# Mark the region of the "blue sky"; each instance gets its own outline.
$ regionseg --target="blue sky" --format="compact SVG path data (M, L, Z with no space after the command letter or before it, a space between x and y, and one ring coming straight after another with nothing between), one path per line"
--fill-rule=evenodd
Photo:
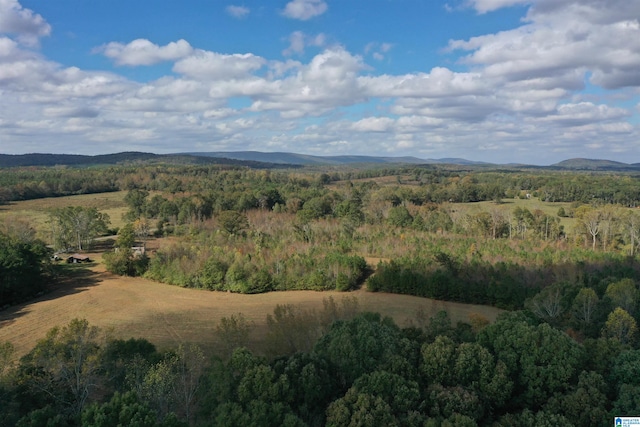
M635 0L303 0L279 1L159 0L155 1L85 0L0 0L0 153L15 154L34 152L98 154L130 150L164 153L191 151L287 151L320 155L351 154L432 158L455 157L500 163L548 164L574 157L601 158L632 163L640 161L640 2Z

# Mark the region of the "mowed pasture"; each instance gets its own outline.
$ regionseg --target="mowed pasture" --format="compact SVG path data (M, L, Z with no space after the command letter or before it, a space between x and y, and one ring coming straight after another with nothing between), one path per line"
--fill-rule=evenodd
M28 221L44 238L47 229L46 224L49 217L49 212L54 209L70 206L94 207L99 211L109 215L111 222L111 228L118 228L124 225L122 216L129 210L124 201L127 191L77 195L71 196L47 198L15 202L11 202L5 205L0 205L0 221L13 217Z
M96 260L93 264L73 266L74 275L50 293L23 305L12 307L0 312L0 342L9 340L16 348L18 356L27 353L53 326L63 326L74 318L82 318L119 338L146 338L161 349L171 348L183 343L196 343L212 353L216 346L215 328L221 318L240 313L255 324L250 337L252 348L259 348L266 332L266 318L278 304L290 304L302 310L317 311L322 309L324 299L331 297L339 304L344 296L357 298L359 311L374 311L393 318L400 327L416 324L416 314L421 310L429 317L441 310L447 310L453 322L469 320L469 315L474 313L493 321L502 310L491 307L445 302L410 296L368 292L364 290L347 293L333 292L293 291L248 295L181 288L140 278L120 277L106 272L98 253L89 255Z

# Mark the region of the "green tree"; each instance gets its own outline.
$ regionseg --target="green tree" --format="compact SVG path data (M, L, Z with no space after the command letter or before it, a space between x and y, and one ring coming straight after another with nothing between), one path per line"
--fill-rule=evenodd
M375 371L371 373L363 375L354 382L352 388L359 392L382 398L389 406L393 415L399 420L403 421L410 417L411 414L418 411L421 400L420 388L417 382L411 379L407 379L402 376L384 371Z
M605 296L611 300L615 307L619 307L631 314L635 314L636 307L640 298L640 293L633 279L626 278L610 284L606 289Z
M430 415L434 417L441 417L448 418L458 414L466 416L474 420L481 419L484 413L484 409L481 400L475 392L458 386L445 387L439 384L432 384L428 390L428 401L430 405Z
M636 321L630 314L620 307L617 307L610 313L602 330L602 336L606 338L614 338L624 344L632 344L635 342L638 329Z
M49 279L50 267L49 260L51 252L42 241L36 240L29 242L25 242L0 233L0 300L3 304L10 304L33 296L44 289Z
M135 246L136 236L133 223L129 222L119 229L117 238L115 244L116 247L122 250L129 249L133 246Z
M137 395L132 390L123 394L116 392L112 398L107 402L103 404L94 403L86 408L82 414L81 425L84 427L157 427L155 412L139 400Z
M76 418L67 414L62 414L55 408L48 404L47 406L33 410L18 421L15 427L75 427L76 423Z
M411 225L413 221L413 218L405 206L399 205L401 206L396 206L389 209L387 220L389 224L398 227L406 227Z
M326 427L333 427L348 426L357 427L386 427L401 426L400 422L394 416L391 408L382 398L365 393L361 393L354 389L350 389L344 397L330 404L327 410L327 420Z
M593 372L582 371L579 376L578 383L575 389L566 394L554 396L549 402L546 407L548 411L564 416L578 426L592 426L601 425L608 415L607 406L608 399L607 394L607 385L604 379L600 374Z
M219 213L216 218L220 227L226 232L231 235L234 235L245 229L247 229L249 226L248 220L245 214L237 211L227 210Z
M67 250L73 248L78 250L82 250L91 244L96 236L107 231L110 220L109 215L99 212L95 207L67 206L69 207L53 209L49 214L49 223L53 244L56 249Z
M453 385L455 382L454 363L455 365L456 346L454 342L451 338L444 336L438 336L433 343L423 345L421 351L422 358L421 369L425 379L426 383L437 383L443 385Z
M325 358L336 367L341 386L348 388L358 378L364 374L378 370L385 370L395 373L401 374L406 367L406 358L410 354L400 354L400 344L401 336L400 331L394 323L388 318L382 318L379 314L363 313L348 321L339 321L334 323L328 333L318 340L313 351L320 357Z
M144 213L147 200L148 195L149 197L149 192L145 190L137 189L130 189L124 199L124 202L129 206L130 210L126 215L128 220L132 221L140 217Z
M479 343L489 349L497 359L505 364L509 376L514 382L515 401L527 407L537 407L543 403L555 393L561 393L566 391L583 357L583 349L569 337L545 323L535 326L514 317L501 320L492 325L486 327L478 336Z

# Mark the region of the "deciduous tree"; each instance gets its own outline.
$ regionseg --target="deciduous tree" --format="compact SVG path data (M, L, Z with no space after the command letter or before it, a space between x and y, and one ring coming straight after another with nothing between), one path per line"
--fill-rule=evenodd
M52 210L49 214L49 222L52 239L56 249L66 250L74 248L78 250L82 250L92 243L94 238L98 235L107 231L107 228L110 223L109 215L99 212L95 207L69 206L64 208L59 208Z

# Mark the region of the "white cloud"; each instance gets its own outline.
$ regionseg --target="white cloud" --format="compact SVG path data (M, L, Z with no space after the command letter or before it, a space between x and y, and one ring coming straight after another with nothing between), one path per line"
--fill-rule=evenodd
M388 117L368 117L355 122L351 125L352 129L361 132L386 132L390 130L396 121Z
M177 62L173 67L173 71L193 78L205 80L220 80L239 79L263 67L267 62L264 58L251 54L222 54L208 51L196 50L194 54Z
M295 74L262 86L263 93L254 95L255 100L251 107L252 111L266 111L277 110L283 118L297 118L309 115L320 115L339 106L350 105L363 102L366 98L358 80L358 73L365 67L361 57L352 55L341 47L337 47L326 50L315 56L308 65L301 66Z
M395 76L387 75L366 77L362 77L358 80L365 87L367 95L379 97L427 98L446 98L465 95L480 95L487 94L492 86L491 80L486 79L479 73L457 73L442 67L436 67L429 73L418 73Z
M283 15L289 18L301 20L305 21L325 13L328 7L324 0L294 0L287 3L283 12Z
M240 19L244 18L248 16L250 12L249 8L242 6L230 5L225 8L226 11L229 15L234 17Z
M109 42L99 50L118 65L150 65L173 60L173 73L141 84L114 73L89 71L61 65L26 47L12 34L0 37L0 96L2 151L18 153L45 147L54 153L83 149L88 153L120 151L126 149L157 152L264 149L297 151L321 154L362 154L415 155L423 157L464 157L492 161L517 161L547 164L581 153L592 158L616 154L620 160L638 159L640 74L639 2L624 0L533 0L523 21L511 30L449 42L449 51L461 59L454 67L437 66L423 72L380 74L364 60L384 59L396 46L378 42L367 45L360 56L341 46L328 46L325 34L291 33L285 55L300 55L299 60L266 58L253 53L221 53L196 49L183 39L163 46L143 39L126 44ZM478 0L474 3L477 10L489 12L518 2ZM324 49L308 60L302 54L312 46Z
M477 11L482 14L500 9L506 7L510 7L516 5L528 4L535 0L468 0L470 5Z
M32 46L37 44L40 37L47 36L51 33L51 27L41 15L34 13L31 9L26 9L16 0L0 0L0 34L15 34L22 43Z
M384 43L370 42L365 46L364 51L365 54L371 54L373 58L379 61L383 60L385 58L385 54L389 52L393 47L393 43Z
M630 114L627 110L619 108L611 107L604 105L598 105L588 102L582 102L580 103L573 103L563 104L558 107L555 114L552 114L539 119L539 121L553 122L563 126L580 126L592 124L599 122L606 122L617 121L627 118Z
M93 118L99 116L99 111L94 108L83 107L77 106L59 106L55 107L47 107L43 110L45 117L53 117L76 118Z
M171 42L164 46L159 46L146 39L137 39L125 45L121 43L112 42L95 49L93 52L102 53L107 57L113 59L117 65L139 66L140 65L152 65L166 61L174 61L189 55L194 51L189 43L182 39L175 42Z
M591 82L608 89L640 85L640 78L635 70L640 69L640 7L638 2L612 0L615 4L598 0L573 1L569 0L541 0L534 3L527 15L528 23L515 29L472 38L468 40L454 40L449 43L449 50L461 50L471 52L461 60L463 64L482 67L485 76L502 78L511 81L519 81L543 78L556 78L558 82L566 80L568 74L577 78L569 85L574 88L576 81L583 81L586 73L592 73ZM615 9L618 4L625 14ZM580 70L582 75L576 75L575 70Z
M320 47L324 46L326 42L326 36L322 33L318 34L314 36L307 35L301 31L296 31L291 33L289 37L289 47L282 52L284 56L290 56L294 54L303 54L307 46Z

